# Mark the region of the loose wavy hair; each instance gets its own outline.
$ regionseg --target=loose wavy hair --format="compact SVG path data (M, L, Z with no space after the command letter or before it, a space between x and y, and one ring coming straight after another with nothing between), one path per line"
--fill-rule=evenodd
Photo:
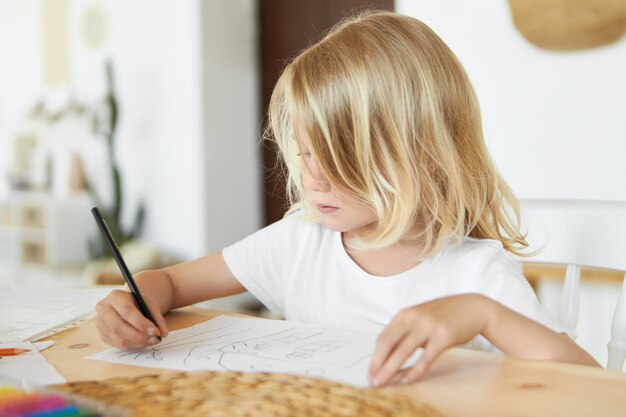
M353 238L349 246L364 249L380 248L402 241L419 242L423 249L419 256L423 259L432 255L445 244L458 244L466 237L499 240L508 251L518 254L528 246L519 226L519 205L512 192L497 171L484 144L479 105L472 86L461 64L449 48L428 26L416 19L388 12L366 12L340 22L321 39L302 52L284 70L271 97L266 138L275 141L287 169L287 188L291 205L290 211L300 209L311 219L319 216L306 197L302 181L296 139L299 129L305 131L322 172L332 185L353 195L373 208L378 220L373 230Z

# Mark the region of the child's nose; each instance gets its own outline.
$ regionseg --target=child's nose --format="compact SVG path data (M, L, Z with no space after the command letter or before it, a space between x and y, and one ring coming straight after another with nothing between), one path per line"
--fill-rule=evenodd
M324 179L317 179L311 178L311 182L310 183L309 188L315 191L322 192L326 192L330 191L330 185L329 181L323 178Z
M307 162L305 170L304 180L306 188L316 191L327 192L330 190L330 183L319 167L319 166L313 157L311 160Z

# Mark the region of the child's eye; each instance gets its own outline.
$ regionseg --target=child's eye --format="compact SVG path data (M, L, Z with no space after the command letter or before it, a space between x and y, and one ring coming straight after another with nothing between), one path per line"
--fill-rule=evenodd
M300 152L296 154L296 156L300 156L307 157L307 158L311 156L311 153L309 152Z

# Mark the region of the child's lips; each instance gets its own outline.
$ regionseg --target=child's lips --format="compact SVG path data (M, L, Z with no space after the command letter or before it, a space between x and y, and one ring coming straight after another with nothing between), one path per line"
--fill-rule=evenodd
M323 214L327 214L332 213L338 210L338 207L326 205L324 204L315 204L317 210Z

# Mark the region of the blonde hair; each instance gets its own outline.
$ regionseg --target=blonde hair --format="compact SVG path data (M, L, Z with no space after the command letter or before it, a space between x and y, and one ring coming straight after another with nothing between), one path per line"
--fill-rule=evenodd
M333 186L348 192L372 207L378 219L372 231L354 238L350 246L364 249L385 247L408 239L422 244L421 258L428 258L446 243L458 244L466 237L499 240L508 251L519 254L528 245L519 228L519 208L516 198L498 173L484 144L479 106L472 86L462 66L454 54L430 28L416 19L388 12L367 12L343 21L329 31L324 37L297 56L284 70L272 94L266 136L275 141L288 170L287 185L292 211L299 209L314 219L317 213L305 196L295 138L299 128L304 131L322 172Z

